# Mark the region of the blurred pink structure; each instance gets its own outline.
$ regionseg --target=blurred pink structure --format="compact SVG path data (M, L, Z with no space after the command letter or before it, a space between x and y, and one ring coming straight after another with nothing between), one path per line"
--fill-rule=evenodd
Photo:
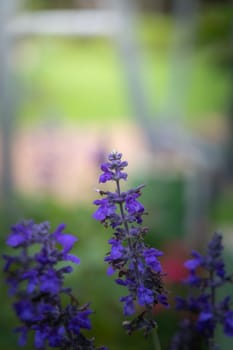
M58 198L62 201L72 202L89 199L94 195L94 190L98 185L97 181L99 172L100 156L103 158L110 151L115 148L123 152L125 156L130 162L131 172L146 162L149 155L148 146L139 128L132 124L126 124L108 131L109 137L103 141L103 131L95 129L68 129L60 128L47 131L43 128L28 131L24 131L16 133L13 143L13 169L14 181L17 191L28 194L43 194L51 195Z

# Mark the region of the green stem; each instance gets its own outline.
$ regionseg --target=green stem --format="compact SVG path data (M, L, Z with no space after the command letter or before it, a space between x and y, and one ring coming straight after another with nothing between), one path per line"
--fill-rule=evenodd
M125 231L127 232L128 238L129 239L127 239L130 251L132 252L134 251L132 242L130 236L129 232L129 228L128 223L125 218L125 214L124 210L123 205L122 203L119 203L119 206L121 215L123 222L124 228L125 226ZM137 264L134 260L133 263L135 270L136 275L138 283L139 286L141 281L140 277L140 273L139 273ZM121 193L119 180L116 180L117 192L119 195L120 197Z
M154 350L162 350L159 337L158 334L157 329L156 327L155 332L154 330L152 334L153 346Z
M214 285L213 286L214 278L214 272L212 271L210 271L210 279L212 284L211 289L211 302L213 309L214 311L215 309L216 293L216 289ZM209 350L210 350L214 349L215 345L215 341L214 336L213 334L213 338L209 339L208 344Z

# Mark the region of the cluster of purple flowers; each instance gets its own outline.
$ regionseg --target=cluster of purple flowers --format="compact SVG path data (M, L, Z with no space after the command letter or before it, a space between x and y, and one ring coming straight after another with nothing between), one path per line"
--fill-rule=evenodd
M14 226L6 241L7 245L19 253L12 255L4 254L6 281L9 287L9 295L14 298L13 308L21 324L14 330L19 334L19 345L24 346L27 342L28 334L33 331L35 348L39 350L43 350L49 347L64 350L108 350L105 346L95 348L94 339L88 339L82 331L91 329L91 323L89 317L92 313L88 304L80 305L77 299L73 294L71 289L64 286L64 276L74 270L67 262L79 264L80 259L70 253L77 239L74 235L64 233L65 225L61 224L52 233L48 222L36 224L32 221L22 221ZM117 273L116 284L127 288L127 294L119 298L123 305L125 317L133 316L123 322L124 329L130 334L135 330L143 329L145 336L156 326L153 313L157 304L168 306L167 295L163 281L163 273L159 258L163 254L160 250L147 246L145 242L145 236L149 230L143 226L144 206L138 201L143 185L122 192L121 181L127 179L127 174L124 170L128 163L122 160L122 154L113 151L108 157L107 162L101 165L102 172L99 178L99 183L114 182L114 192L98 190L101 197L93 202L98 207L93 216L96 220L113 229L113 235L108 241L111 247L105 258L109 266L107 271L109 275ZM223 256L222 234L215 233L208 245L207 253L202 255L196 251L192 251L192 258L184 263L189 272L189 277L184 281L190 290L187 298L176 297L176 310L185 311L187 316L180 324L180 328L171 341L170 350L199 350L203 349L202 345L207 346L209 350L220 350L215 340L216 326L221 325L226 336L233 337L233 319L232 298L228 295L221 299L218 291L228 283L233 283L233 275L226 272Z
M167 298L162 279L163 274L161 265L158 259L163 253L157 249L148 247L145 243L144 238L148 228L142 226L142 218L145 213L144 206L138 201L143 185L127 191L121 191L120 180L127 180L127 174L123 169L129 164L125 161L122 161L122 154L117 152L112 152L108 157L108 161L101 165L102 173L99 178L99 183L105 183L112 180L115 184L115 192L98 190L102 198L94 201L98 208L93 216L107 227L110 226L113 230L113 237L108 241L111 247L110 251L104 259L109 264L108 273L110 275L117 271L118 275L115 281L118 284L127 287L128 293L119 300L124 303L124 316L130 316L136 313L136 305L140 306L142 310L136 318L132 320L123 322L123 326L129 334L134 330L143 328L146 335L156 324L153 318L153 310L156 304L161 304L168 306Z
M9 286L9 294L15 298L13 306L21 325L16 328L16 332L20 334L19 339L19 345L24 346L27 341L27 336L30 331L34 331L34 343L36 349L57 348L64 350L95 350L94 339L87 339L82 332L83 329L91 329L91 324L89 317L92 312L89 308L89 304L80 306L78 301L73 295L71 289L63 287L65 274L71 273L73 269L71 266L64 264L68 261L79 265L79 258L69 253L77 239L73 235L62 233L66 225L60 224L53 233L50 232L50 226L48 222L36 224L32 221L25 221L19 223L12 227L12 230L6 241L7 245L19 251L18 255L4 255L5 263L4 270L7 276L6 281ZM65 295L69 301L67 305L63 305ZM106 350L108 348L102 347L98 349Z
M182 321L181 330L173 337L171 350L175 350L192 349L192 344L196 341L207 343L209 350L215 350L220 349L214 338L216 327L221 324L226 336L233 337L233 318L232 299L229 295L220 300L218 290L227 283L233 283L233 274L228 274L225 270L225 266L222 254L223 252L222 235L216 232L208 245L208 249L206 255L202 255L196 251L192 251L192 259L185 262L185 266L189 271L189 276L184 282L190 286L190 291L189 295L186 299L179 297L176 298L176 306L177 310L183 310L189 313L189 319Z

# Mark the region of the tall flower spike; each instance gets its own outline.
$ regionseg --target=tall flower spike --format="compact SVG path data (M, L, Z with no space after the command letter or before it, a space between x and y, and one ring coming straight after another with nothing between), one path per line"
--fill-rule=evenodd
M123 322L123 326L129 334L138 329L143 329L146 336L156 324L153 318L153 309L158 303L168 306L166 294L163 284L162 275L162 269L158 259L163 253L157 249L148 247L144 241L144 237L147 232L146 228L142 226L145 211L144 207L138 200L141 194L142 185L125 192L121 190L120 182L127 179L127 174L124 170L128 163L122 160L122 154L115 151L109 154L107 162L101 165L102 172L99 178L99 183L105 183L112 180L115 184L115 192L103 191L98 191L103 198L93 201L98 208L93 215L94 218L102 223L107 227L110 226L113 230L113 237L108 241L111 247L104 260L109 264L108 274L117 273L116 283L125 287L128 289L128 294L119 299L124 305L124 316L130 316L136 313L136 309L142 309L138 316L134 319Z
M188 344L184 345L184 337L182 338L184 324L189 325L189 334L192 328L192 335L200 341L207 344L209 350L217 350L219 347L215 340L215 331L217 326L220 325L223 327L223 332L228 336L233 336L233 321L232 298L227 296L221 300L218 294L220 288L226 284L233 281L232 274L227 274L225 270L225 266L222 255L223 251L222 240L222 234L215 233L209 243L206 255L202 255L195 251L192 252L192 258L185 262L185 266L189 271L189 277L184 281L190 288L189 296L185 299L180 297L176 298L176 306L177 310L182 310L190 313L190 320L185 320L181 326L181 331L178 332L173 339L173 344L177 344L178 340L182 339L183 344L179 344L180 347L171 346L170 350L180 350L188 348Z
M34 333L34 337L35 349L43 350L48 347L71 350L95 350L93 341L86 338L82 332L83 329L91 329L91 324L88 316L93 312L89 309L89 304L81 306L72 294L71 289L63 286L65 274L73 272L73 268L69 265L58 268L57 264L61 262L68 261L79 264L79 260L75 255L71 255L70 252L77 238L72 235L63 233L65 226L61 223L53 233L50 233L50 226L48 222L36 224L32 221L25 221L19 223L12 227L12 230L6 241L7 245L20 252L16 255L4 255L5 263L4 270L6 274L6 280L9 286L9 294L15 298L13 306L16 314L21 324L15 330L19 335L19 345L24 346L27 341L27 336L30 331ZM65 306L63 306L62 299L62 295L66 295L70 302ZM108 348L103 347L98 350L105 350Z

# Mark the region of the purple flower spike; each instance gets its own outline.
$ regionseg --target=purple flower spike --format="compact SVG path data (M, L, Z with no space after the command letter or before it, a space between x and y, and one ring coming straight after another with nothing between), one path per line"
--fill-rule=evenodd
M93 201L98 208L93 215L95 219L103 223L106 227L110 226L114 230L113 237L108 241L111 246L111 248L104 260L109 264L108 271L108 276L118 271L118 276L115 280L117 284L128 289L129 295L121 298L120 301L124 303L124 315L129 316L136 313L136 304L145 308L132 322L124 321L123 326L130 334L133 330L144 329L146 335L155 327L155 323L151 319L151 314L155 305L160 304L167 306L166 293L164 289L162 277L162 268L158 259L163 253L156 249L147 247L143 239L148 229L142 227L143 217L145 211L144 206L137 200L141 195L141 190L144 186L142 185L124 192L121 191L121 180L127 180L127 174L123 169L129 164L125 161L122 161L122 154L117 152L112 152L108 157L108 161L101 165L102 174L100 176L100 182L105 183L110 181L115 183L115 192L103 191L98 191L103 198Z
M185 299L180 297L176 299L176 308L179 310L184 310L196 315L189 320L185 320L185 324L189 324L189 331L192 329L192 333L199 342L199 345L195 348L202 348L202 343L206 343L211 350L220 349L215 340L215 331L217 326L222 325L225 335L233 337L233 311L231 308L232 298L228 295L221 299L217 298L219 289L228 283L232 283L232 275L226 273L225 266L222 255L223 251L222 240L222 234L215 233L210 241L208 245L207 253L203 256L199 253L195 251L192 252L192 259L186 261L185 266L189 271L189 277L183 282L190 287L189 297ZM170 350L175 350L180 348L181 344L187 348L192 350L191 340L192 336L186 339L181 335L183 325L174 337ZM177 347L174 346L175 342Z
M13 305L16 314L21 324L16 330L19 335L19 345L22 346L26 345L28 333L33 332L35 349L41 350L49 347L53 348L66 349L95 350L93 339L89 339L81 333L83 329L91 329L91 325L89 317L92 312L87 304L82 307L71 293L71 288L64 288L64 275L73 271L72 267L68 265L58 267L57 265L69 261L78 264L80 259L74 255L68 254L77 240L75 236L63 232L66 225L62 224L57 227L54 233L50 233L50 227L47 222L36 224L32 221L24 221L12 227L12 231L6 242L11 247L18 250L18 255L14 256L4 255L5 265L4 270L7 276L6 281L9 286L9 293L14 296L16 300ZM64 294L69 301L68 306L64 306Z

